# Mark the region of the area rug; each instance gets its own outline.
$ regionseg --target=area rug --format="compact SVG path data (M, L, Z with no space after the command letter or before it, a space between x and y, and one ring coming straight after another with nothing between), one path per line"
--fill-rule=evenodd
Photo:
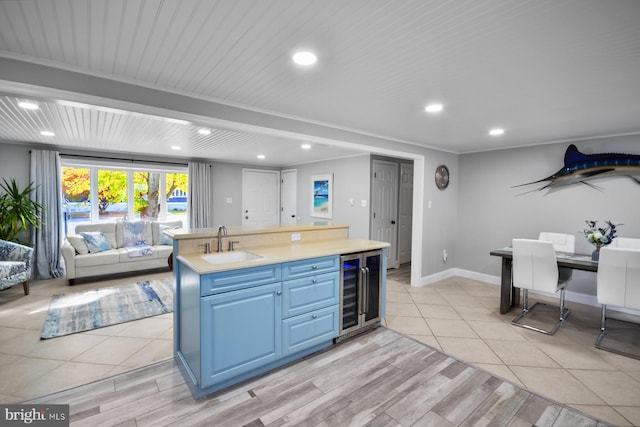
M173 279L161 280L142 281L122 286L96 289L84 292L56 295L52 297L46 321L42 331L41 338L46 339L75 333L173 312Z

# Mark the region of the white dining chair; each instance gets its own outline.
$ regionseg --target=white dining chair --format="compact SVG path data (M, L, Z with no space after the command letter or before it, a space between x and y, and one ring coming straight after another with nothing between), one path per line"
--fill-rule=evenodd
M607 246L617 248L640 249L640 238L633 238L617 237Z
M552 232L541 232L539 235L539 240L552 242L555 252L575 253L575 236L571 234L558 233ZM559 267L559 282L565 284L572 278L573 269Z
M627 356L640 359L640 353L635 353L602 344L607 333L606 324L606 309L608 305L636 310L640 310L640 249L607 247L600 249L597 277L597 297L598 303L602 304L600 333L595 342L595 347Z
M512 320L512 324L549 335L553 335L564 322L570 313L569 309L564 307L565 296L564 291L564 283L559 282L559 273L553 243L541 240L524 239L513 239L512 243L513 253L513 286L524 290L523 311ZM521 322L531 311L537 305L550 305L538 301L529 307L528 296L529 290L551 293L555 293L560 289L560 297L559 314L552 328L547 330Z

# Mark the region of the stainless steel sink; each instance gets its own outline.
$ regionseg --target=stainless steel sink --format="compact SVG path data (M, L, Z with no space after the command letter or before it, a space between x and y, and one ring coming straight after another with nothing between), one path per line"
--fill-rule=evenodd
M262 257L249 252L237 251L229 252L210 254L201 256L202 259L212 264L219 264L236 262L256 260L257 259L261 259Z

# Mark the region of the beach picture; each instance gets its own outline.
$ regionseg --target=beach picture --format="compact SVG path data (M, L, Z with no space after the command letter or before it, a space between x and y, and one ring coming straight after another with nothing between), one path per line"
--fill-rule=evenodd
M323 174L321 175L312 175L312 189L313 193L312 198L312 210L311 217L332 218L332 174Z

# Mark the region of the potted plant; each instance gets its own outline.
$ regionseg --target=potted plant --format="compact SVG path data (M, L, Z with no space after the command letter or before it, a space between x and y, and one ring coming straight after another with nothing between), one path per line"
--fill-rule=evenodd
M35 189L34 184L30 183L28 186L21 190L13 177L8 183L5 178L0 186L3 194L0 194L0 239L29 245L29 243L20 240L19 236L22 231L29 232L28 227L31 226L38 228L44 224L40 215L45 209L43 205L30 199L30 195Z

